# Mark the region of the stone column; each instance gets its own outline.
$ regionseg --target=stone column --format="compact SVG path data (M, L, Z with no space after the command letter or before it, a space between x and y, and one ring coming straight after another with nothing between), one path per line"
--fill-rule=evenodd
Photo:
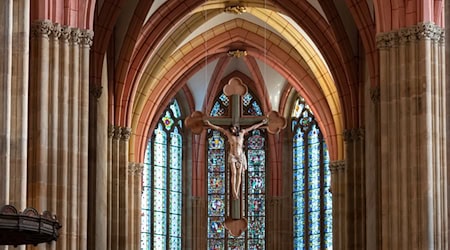
M140 246L140 237L141 205L141 193L142 189L141 180L144 164L140 163L136 163L130 162L128 170L129 191L128 195L128 211L129 209L128 217L129 223L128 241L127 245L129 245L130 249L138 249Z
M377 45L380 50L380 97L381 173L380 183L381 191L381 249L448 249L447 230L448 226L447 207L447 180L446 143L444 60L443 29L431 23L421 23L414 26L391 32L377 35Z
M0 171L0 204L9 204L9 200L10 187L9 183L10 179L10 139L11 129L10 125L11 115L11 86L12 64L12 1L2 1L0 4L1 10L4 10L0 14L2 18L0 20L0 31L2 35L0 38L0 55L2 56L2 60L0 60L0 110L2 118L0 121L0 161L3 166Z
M380 220L381 216L380 211L380 187L379 183L380 175L380 106L380 86L369 87L371 81L367 81L365 89L367 90L365 93L365 115L366 123L365 143L366 185L366 224L367 250L374 250L379 249L380 239Z
M332 209L333 227L333 248L339 250L346 249L346 221L345 206L346 208L345 199L345 165L346 165L344 160L330 162L331 182L332 203L333 211Z
M128 144L129 138L131 134L131 129L123 127L121 130L121 137L119 141L119 248L122 250L129 249L130 247L128 243L130 239L128 234L130 226L129 223L129 215L132 211L129 210L130 204L128 204L129 199L128 166Z
M445 69L446 75L445 73L446 99L445 109L446 119L446 135L450 134L450 77L450 18L445 18ZM447 139L446 154L446 158L449 159L450 157L450 144ZM445 1L445 9L444 13L450 13L450 1ZM447 205L450 198L450 186L448 186L447 191ZM447 209L447 217L450 218L450 209ZM448 230L447 240L450 238L450 230ZM447 175L448 176L450 172L450 168L448 168Z
M207 199L204 197L190 197L190 204L192 205L191 209L187 209L186 211L189 215L186 217L187 221L186 220L187 225L192 225L192 228L187 230L191 232L188 233L192 235L190 242L192 242L192 249L207 249Z
M71 249L86 248L87 234L87 167L88 97L89 52L93 36L91 31L61 26L46 20L32 22L31 32L30 87L29 118L28 177L28 206L34 207L39 211L50 210L58 216L60 223L64 226L61 230L57 245L39 246L42 248Z
M12 64L13 65L11 79L12 83L11 88L11 106L12 110L11 115L10 156L10 165L11 169L10 176L10 200L9 204L13 205L18 209L22 211L26 208L27 178L27 163L28 117L29 59L30 13L30 4L28 0L20 0L18 1L13 1L13 14L12 35ZM2 58L8 58L5 54ZM7 120L4 116L2 119Z
M108 249L107 243L108 227L108 179L108 147L107 124L107 105L108 101L106 95L102 95L103 89L101 85L93 85L90 90L89 113L89 142L88 144L89 150L88 197L88 219L91 223L88 224L88 249ZM106 81L106 77L103 77L103 86L107 86Z
M343 191L345 195L345 202L344 211L346 212L345 231L347 238L344 242L344 247L347 249L364 249L366 245L366 226L365 222L366 216L365 189L365 161L364 156L365 152L364 145L364 129L360 128L353 128L344 131L344 138L346 145L346 150L345 154L346 160L344 183Z
M68 169L69 161L69 85L70 59L69 46L70 28L66 26L61 28L59 48L59 60L60 64L59 69L60 74L58 92L58 103L59 117L58 125L57 166L67 166L65 167L58 168L57 189L58 187L57 195L58 199L57 206L57 215L63 226L60 230L60 235L56 244L58 249L65 249L67 242L67 235L68 229L67 225L68 211L69 177L69 167Z
M292 216L285 216L288 214L292 214L292 196L287 197L286 196L282 197L268 197L266 201L266 211L267 215L266 218L267 222L266 231L266 239L267 249L293 249L293 244L292 235L293 223Z
M109 249L120 249L119 246L119 202L120 198L119 189L119 166L120 168L119 157L120 152L119 145L119 141L121 137L121 127L117 126L111 126L112 133L111 148L110 154L111 160L111 176L110 183L111 187L109 191L110 194L107 196L111 199L108 203L111 207L111 215L109 219L110 225L111 223L110 236Z

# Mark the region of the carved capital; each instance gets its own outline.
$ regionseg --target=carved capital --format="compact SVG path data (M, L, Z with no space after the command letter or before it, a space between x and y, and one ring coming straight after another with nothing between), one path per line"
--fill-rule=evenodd
M420 40L431 40L437 42L443 42L444 36L444 29L431 22L426 23L420 23L416 25L404 28L394 31L383 33L378 34L376 37L377 48L382 49L391 48L399 45L413 42Z
M329 167L332 174L337 172L339 171L343 171L345 168L346 164L345 160L340 160L336 161L330 162Z
M119 140L121 137L122 128L119 126L113 126L113 133L112 138L115 140Z
M417 35L418 39L424 40L422 39L427 39L435 41L439 41L441 38L443 31L443 29L433 23L429 22L425 23L421 23L417 25Z
M90 90L91 95L95 97L97 99L99 99L101 97L102 93L103 86L99 85L91 85Z
M128 141L130 137L131 133L131 128L121 128L121 140L124 141Z
M137 176L141 176L143 172L144 166L145 165L141 163L137 163L129 162L128 171L129 175Z
M344 136L344 141L346 142L350 142L359 141L364 139L364 134L365 132L363 128L355 128L351 129L346 129L343 134Z
M53 29L53 23L49 20L40 20L33 22L31 25L31 32L30 32L32 37L41 37L48 38L51 33Z
M380 86L375 86L370 88L370 97L372 101L372 102L376 104L380 102Z
M397 44L398 38L397 32L387 32L385 33L381 33L376 36L376 43L378 48L381 49L385 49L393 47Z
M62 26L61 28L61 32L60 39L64 42L68 42L70 37L71 32L71 28L68 26Z
M63 28L60 24L56 23L57 24L54 24L52 28L50 33L50 37L54 40L56 40L60 39L60 38L62 34Z
M80 42L81 33L82 33L80 29L74 28L72 28L70 32L69 41L72 44L79 44Z
M79 40L80 44L85 47L90 47L92 46L94 33L92 30L81 30Z
M112 138L114 134L115 126L110 124L109 123L107 133L109 138Z

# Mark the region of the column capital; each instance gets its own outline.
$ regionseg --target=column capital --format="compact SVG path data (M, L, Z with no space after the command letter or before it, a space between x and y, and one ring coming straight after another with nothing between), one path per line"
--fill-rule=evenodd
M380 86L378 85L379 86L374 86L370 88L370 97L373 103L378 104L380 101Z
M51 34L54 27L53 23L49 20L38 20L31 23L31 31L30 33L32 37L43 37L48 38L50 34Z
M129 162L128 167L128 171L129 175L137 176L141 176L143 172L144 166L144 164L143 163L139 163Z
M346 161L344 160L336 160L338 161L334 161L330 162L329 166L331 173L336 173L336 172L344 170L346 165Z
M441 27L431 22L426 22L422 23L415 25L388 32L381 33L377 34L376 39L376 44L379 49L383 49L395 47L400 44L404 44L421 40L430 40L438 42L443 43L444 39L444 29Z
M121 139L121 127L119 126L112 125L112 137L114 140L118 140Z
M102 94L103 86L95 84L90 86L90 91L91 95L97 99L99 99L100 98Z
M131 133L131 128L123 127L121 129L121 140L124 141L128 141L130 137Z
M344 130L343 137L344 135L344 141L346 142L350 142L362 140L364 139L365 132L364 128L351 128L353 129L348 129Z

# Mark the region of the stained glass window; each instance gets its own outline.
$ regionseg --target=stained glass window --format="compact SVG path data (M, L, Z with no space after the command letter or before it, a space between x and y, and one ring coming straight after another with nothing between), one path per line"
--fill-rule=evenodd
M145 157L143 175L143 182L141 224L141 249L145 250L152 249L181 249L181 232L182 224L181 220L182 198L182 151L183 141L182 132L183 126L179 104L174 99L162 114L147 146Z
M329 159L327 147L317 123L311 110L302 97L299 97L296 101L292 114L293 148L293 213L294 249L332 249L332 212L330 186L330 180Z
M226 139L220 132L213 130L209 130L207 139L208 161L207 181L208 199L208 226L207 231L208 245L208 249L265 249L265 210L266 206L265 202L266 182L266 138L264 130L255 130L250 132L245 141L245 150L247 155L248 165L248 170L244 172L245 174L242 185L243 190L243 197L248 197L243 201L246 203L244 207L244 215L248 220L248 230L239 237L234 237L228 233L224 227L223 223L230 211L228 207L229 197L231 191L228 178L230 174L226 166L227 160L227 154ZM241 98L242 104L243 115L258 116L262 116L262 111L258 102L250 92ZM210 116L231 116L230 100L224 94L220 94L214 104Z

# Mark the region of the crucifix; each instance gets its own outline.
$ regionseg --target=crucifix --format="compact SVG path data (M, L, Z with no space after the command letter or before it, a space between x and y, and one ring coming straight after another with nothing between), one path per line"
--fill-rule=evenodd
M264 128L270 133L277 133L286 126L286 120L275 111L270 112L264 116L241 116L242 108L241 99L248 91L247 87L240 78L234 77L224 86L223 91L226 96L231 97L231 117L209 117L198 111L193 112L185 121L186 126L191 129L193 133L199 133L206 127L220 131L227 137L228 149L227 166L230 170L231 174L230 211L231 216L225 219L224 227L234 236L238 236L247 229L247 220L243 215L243 202L241 194L242 190L241 185L242 175L247 168L247 161L243 147L245 135L252 130L260 128ZM240 126L247 126L241 130ZM229 129L222 128L227 125Z

